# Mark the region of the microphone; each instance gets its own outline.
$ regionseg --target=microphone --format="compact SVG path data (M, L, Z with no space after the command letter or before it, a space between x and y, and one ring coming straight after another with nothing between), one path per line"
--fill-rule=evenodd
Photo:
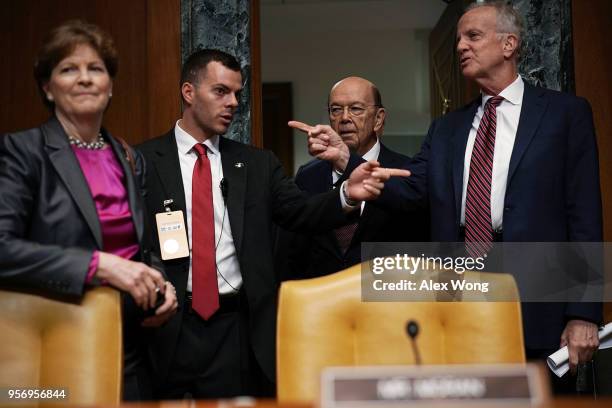
M421 365L421 359L418 347L417 348L416 338L419 332L419 326L416 321L411 319L407 322L406 327L406 331L411 340L412 347L415 358L416 365L419 366Z
M226 201L228 196L228 183L226 179L224 178L220 180L220 185L219 185L224 201Z

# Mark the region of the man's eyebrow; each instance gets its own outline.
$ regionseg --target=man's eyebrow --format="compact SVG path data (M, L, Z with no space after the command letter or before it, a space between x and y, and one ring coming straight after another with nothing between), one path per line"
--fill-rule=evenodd
M462 35L465 34L471 35L472 34L481 34L485 31L475 28L469 28L461 32L458 31L456 34L456 40L459 40Z
M363 105L372 105L376 104L373 102L369 102L354 100L344 104L342 104L338 102L332 102L331 101L330 106L344 106Z

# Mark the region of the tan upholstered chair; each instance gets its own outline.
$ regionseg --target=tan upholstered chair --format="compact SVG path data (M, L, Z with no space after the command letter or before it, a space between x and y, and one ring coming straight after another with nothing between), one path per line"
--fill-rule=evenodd
M108 288L97 288L87 292L80 303L68 303L32 294L0 290L0 388L67 388L69 399L53 401L59 406L82 404L119 404L121 397L122 371L122 336L120 296L118 291Z
M377 365L410 365L416 363L411 343L405 332L406 322L411 319L417 320L420 326L417 342L423 364L494 363L518 363L525 362L520 305L517 301L495 302L361 302L361 270L358 266L324 277L299 281L284 282L280 292L277 339L277 373L278 397L280 402L313 402L319 395L319 379L322 368L330 366ZM491 286L503 292L506 300L509 292L513 299L518 299L516 286L511 276L500 274L485 274L496 283ZM465 279L471 279L475 276L466 272Z

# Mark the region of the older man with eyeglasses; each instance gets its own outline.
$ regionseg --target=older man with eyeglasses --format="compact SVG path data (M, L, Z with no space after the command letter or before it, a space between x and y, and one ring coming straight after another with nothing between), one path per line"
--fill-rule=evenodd
M330 91L327 108L329 115L330 127L320 125L313 127L297 122L290 122L290 126L309 133L311 137L320 130L333 129L343 140L335 149L322 148L322 154L317 155L317 142L310 142L310 152L317 158L298 169L295 181L300 188L313 195L338 187L343 180L342 173L331 164L339 154L355 153L367 160L378 160L383 167L405 168L409 160L407 156L390 150L381 143L386 114L379 89L371 82L361 77L348 77L336 83ZM362 203L360 211L354 211L353 216L346 225L329 232L316 235L310 235L282 233L279 242L279 270L287 271L283 278L308 278L330 274L361 262L361 242L428 241L428 216L420 212L411 218Z

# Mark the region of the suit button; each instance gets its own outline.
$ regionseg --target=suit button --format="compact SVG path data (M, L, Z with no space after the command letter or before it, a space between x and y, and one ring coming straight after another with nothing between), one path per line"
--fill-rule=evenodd
M507 207L509 206L505 207L504 208L504 212L508 212L511 211L511 207Z

